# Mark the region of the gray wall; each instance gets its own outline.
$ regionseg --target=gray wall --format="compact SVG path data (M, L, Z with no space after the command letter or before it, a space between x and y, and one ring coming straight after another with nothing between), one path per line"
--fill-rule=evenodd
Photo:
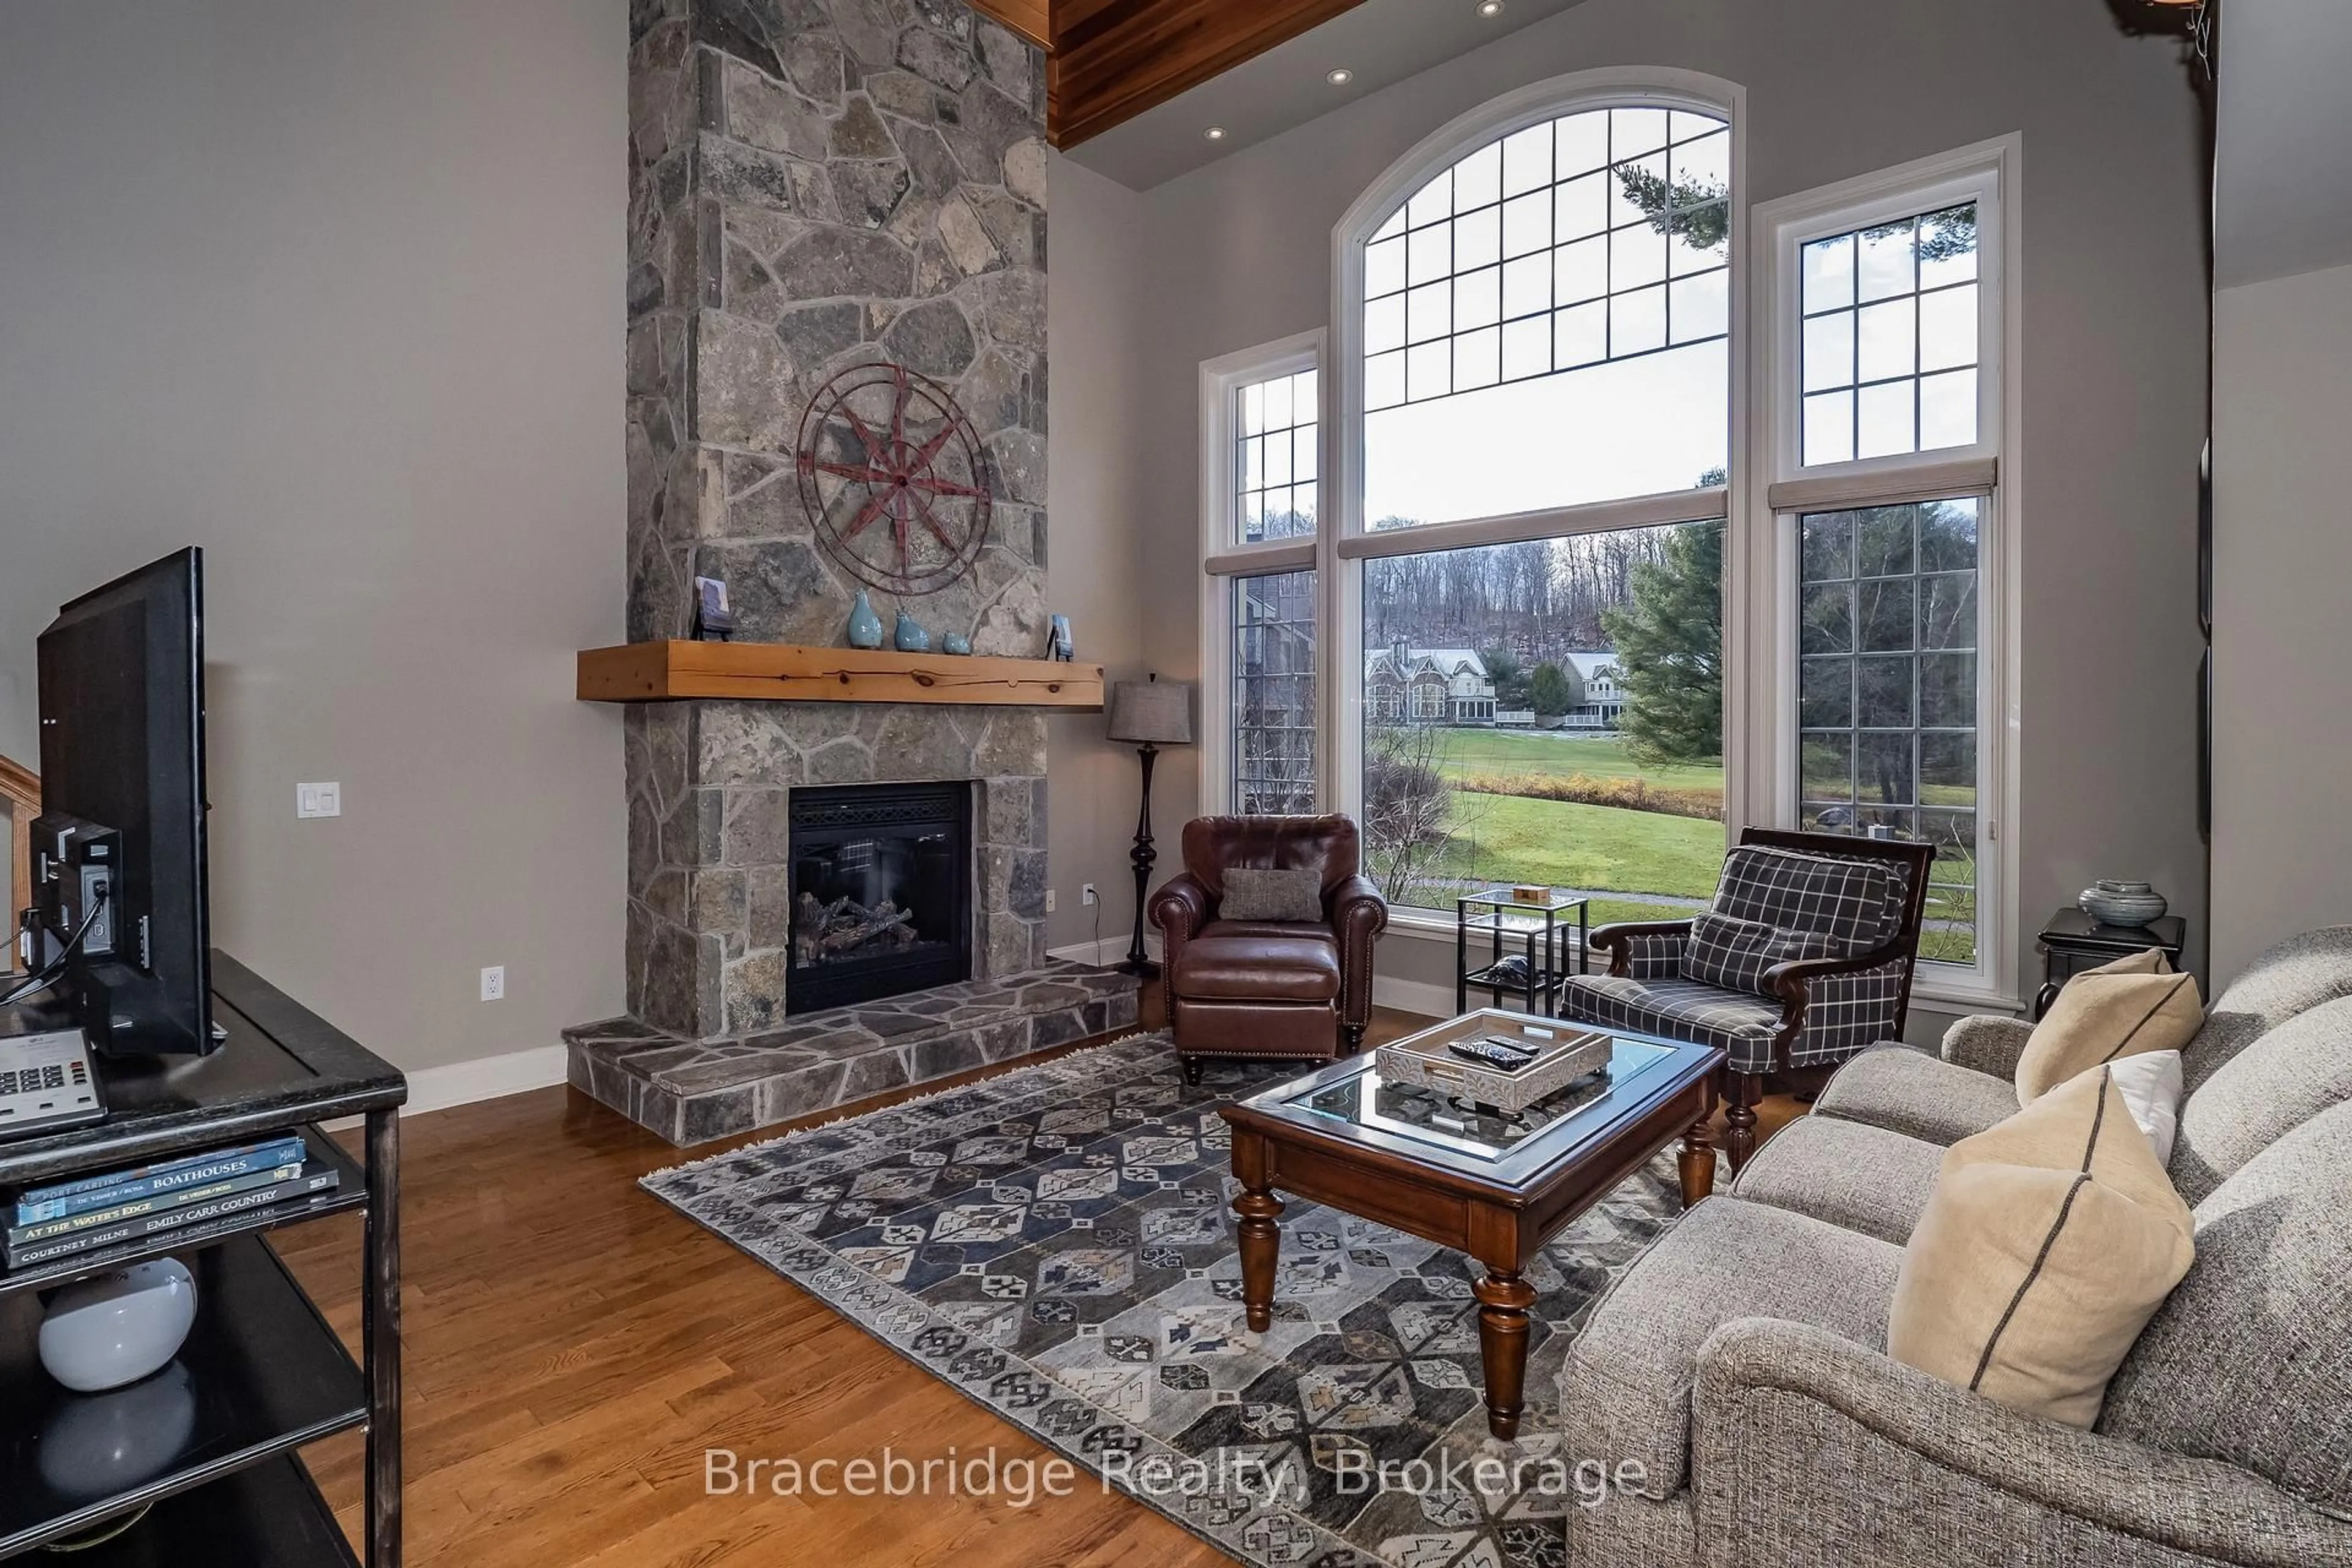
M220 942L394 1062L413 1068L554 1043L558 1026L619 1010L624 843L619 713L571 701L572 651L620 637L626 14L625 0L372 0L327 7L295 0L14 0L0 18L0 753L35 760L34 639L61 600L185 542L207 548L216 924ZM345 788L340 820L296 821L294 784L331 778ZM478 1003L478 969L506 964L509 999Z
M2023 132L2023 448L2022 769L2020 963L2031 981L2033 931L2094 876L2145 876L2197 917L2205 893L2195 815L2194 469L2205 420L2205 295L2195 109L2170 43L2125 38L2098 5L2008 0L1942 6L1868 0L1594 0L1155 190L1147 199L1150 335L1138 366L1149 444L1137 537L1147 583L1144 651L1165 674L1198 671L1196 374L1199 361L1327 322L1330 227L1389 163L1446 120L1518 85L1584 68L1648 64L1697 69L1744 84L1748 92L1748 201L1760 202L2012 131ZM1389 942L1383 972L1439 982L1451 951ZM1163 816L1178 819L1198 798L1197 769L1178 764L1160 797Z
M2346 528L2340 452L2352 391L2352 266L2222 289L2215 295L2215 670L2214 974L2227 978L2268 944L2307 928L2352 920L2352 816L2345 808L2345 780L2352 775L2352 724L2345 710L2346 673L2352 670L2352 618L2345 615L2344 586L2352 580L2352 531Z
M1146 583L1136 531L1147 507L1140 464L1150 439L1141 423L1141 379L1136 373L1151 333L1144 295L1143 197L1055 153L1048 165L1053 247L1047 316L1053 370L1049 399L1049 544L1046 583L1050 608L1071 616L1077 653L1115 680L1144 675L1144 605L1159 590ZM1049 716L1049 868L1057 906L1047 921L1049 942L1055 948L1115 938L1122 953L1133 917L1133 884L1127 865L1140 785L1135 749L1106 741L1103 714L1077 713ZM1080 902L1081 885L1097 882L1103 902L1091 909Z
M2219 93L2216 272L2224 286L2214 296L2215 722L2213 949L2215 977L2226 980L2269 943L2312 926L2352 920L2344 876L2352 850L2341 781L2352 768L2352 727L2343 717L2342 681L2352 654L2341 591L2352 566L2340 478L2344 411L2352 397L2352 116L2341 80L2352 58L2352 11L2326 0L2232 0Z

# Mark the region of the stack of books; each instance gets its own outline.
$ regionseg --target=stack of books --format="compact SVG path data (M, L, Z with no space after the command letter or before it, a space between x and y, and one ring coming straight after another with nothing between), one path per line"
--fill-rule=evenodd
M310 1160L307 1144L299 1132L289 1132L259 1142L26 1190L17 1195L5 1243L5 1266L13 1270L291 1201L310 1201L334 1189L340 1177L332 1165Z

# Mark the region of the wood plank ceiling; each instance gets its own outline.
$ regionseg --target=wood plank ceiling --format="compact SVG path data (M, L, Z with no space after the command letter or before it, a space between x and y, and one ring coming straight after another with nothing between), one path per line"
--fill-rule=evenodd
M1362 0L971 0L973 5L1039 46L1048 56L1048 138L1056 148L1071 148L1352 8Z

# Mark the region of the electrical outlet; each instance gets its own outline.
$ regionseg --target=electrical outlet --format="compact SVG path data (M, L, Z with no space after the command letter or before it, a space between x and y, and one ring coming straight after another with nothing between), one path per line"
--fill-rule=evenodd
M340 784L332 782L298 784L297 818L335 817L340 816Z
M1082 903L1087 906L1094 906L1099 902L1099 895L1095 884L1089 882L1082 885L1081 892Z
M506 994L504 970L501 965L483 968L480 973L480 1000L484 1002L502 1001Z
M1045 910L1048 914L1055 912L1056 905L1056 894L1055 889L1048 888L1045 893Z

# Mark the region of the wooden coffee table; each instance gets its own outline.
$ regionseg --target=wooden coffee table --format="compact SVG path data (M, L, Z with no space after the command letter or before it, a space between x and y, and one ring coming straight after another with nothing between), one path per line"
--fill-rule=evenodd
M1711 1192L1715 1160L1706 1128L1721 1049L1621 1033L1607 1079L1567 1090L1514 1120L1470 1110L1429 1091L1383 1084L1370 1051L1282 1084L1222 1110L1233 1131L1232 1168L1244 1191L1234 1200L1247 1323L1256 1332L1270 1328L1283 1204L1275 1190L1324 1204L1475 1257L1487 1270L1475 1285L1490 1430L1500 1439L1515 1437L1522 1412L1529 1308L1538 1295L1521 1274L1543 1244L1667 1146L1679 1141L1682 1194L1686 1206Z

